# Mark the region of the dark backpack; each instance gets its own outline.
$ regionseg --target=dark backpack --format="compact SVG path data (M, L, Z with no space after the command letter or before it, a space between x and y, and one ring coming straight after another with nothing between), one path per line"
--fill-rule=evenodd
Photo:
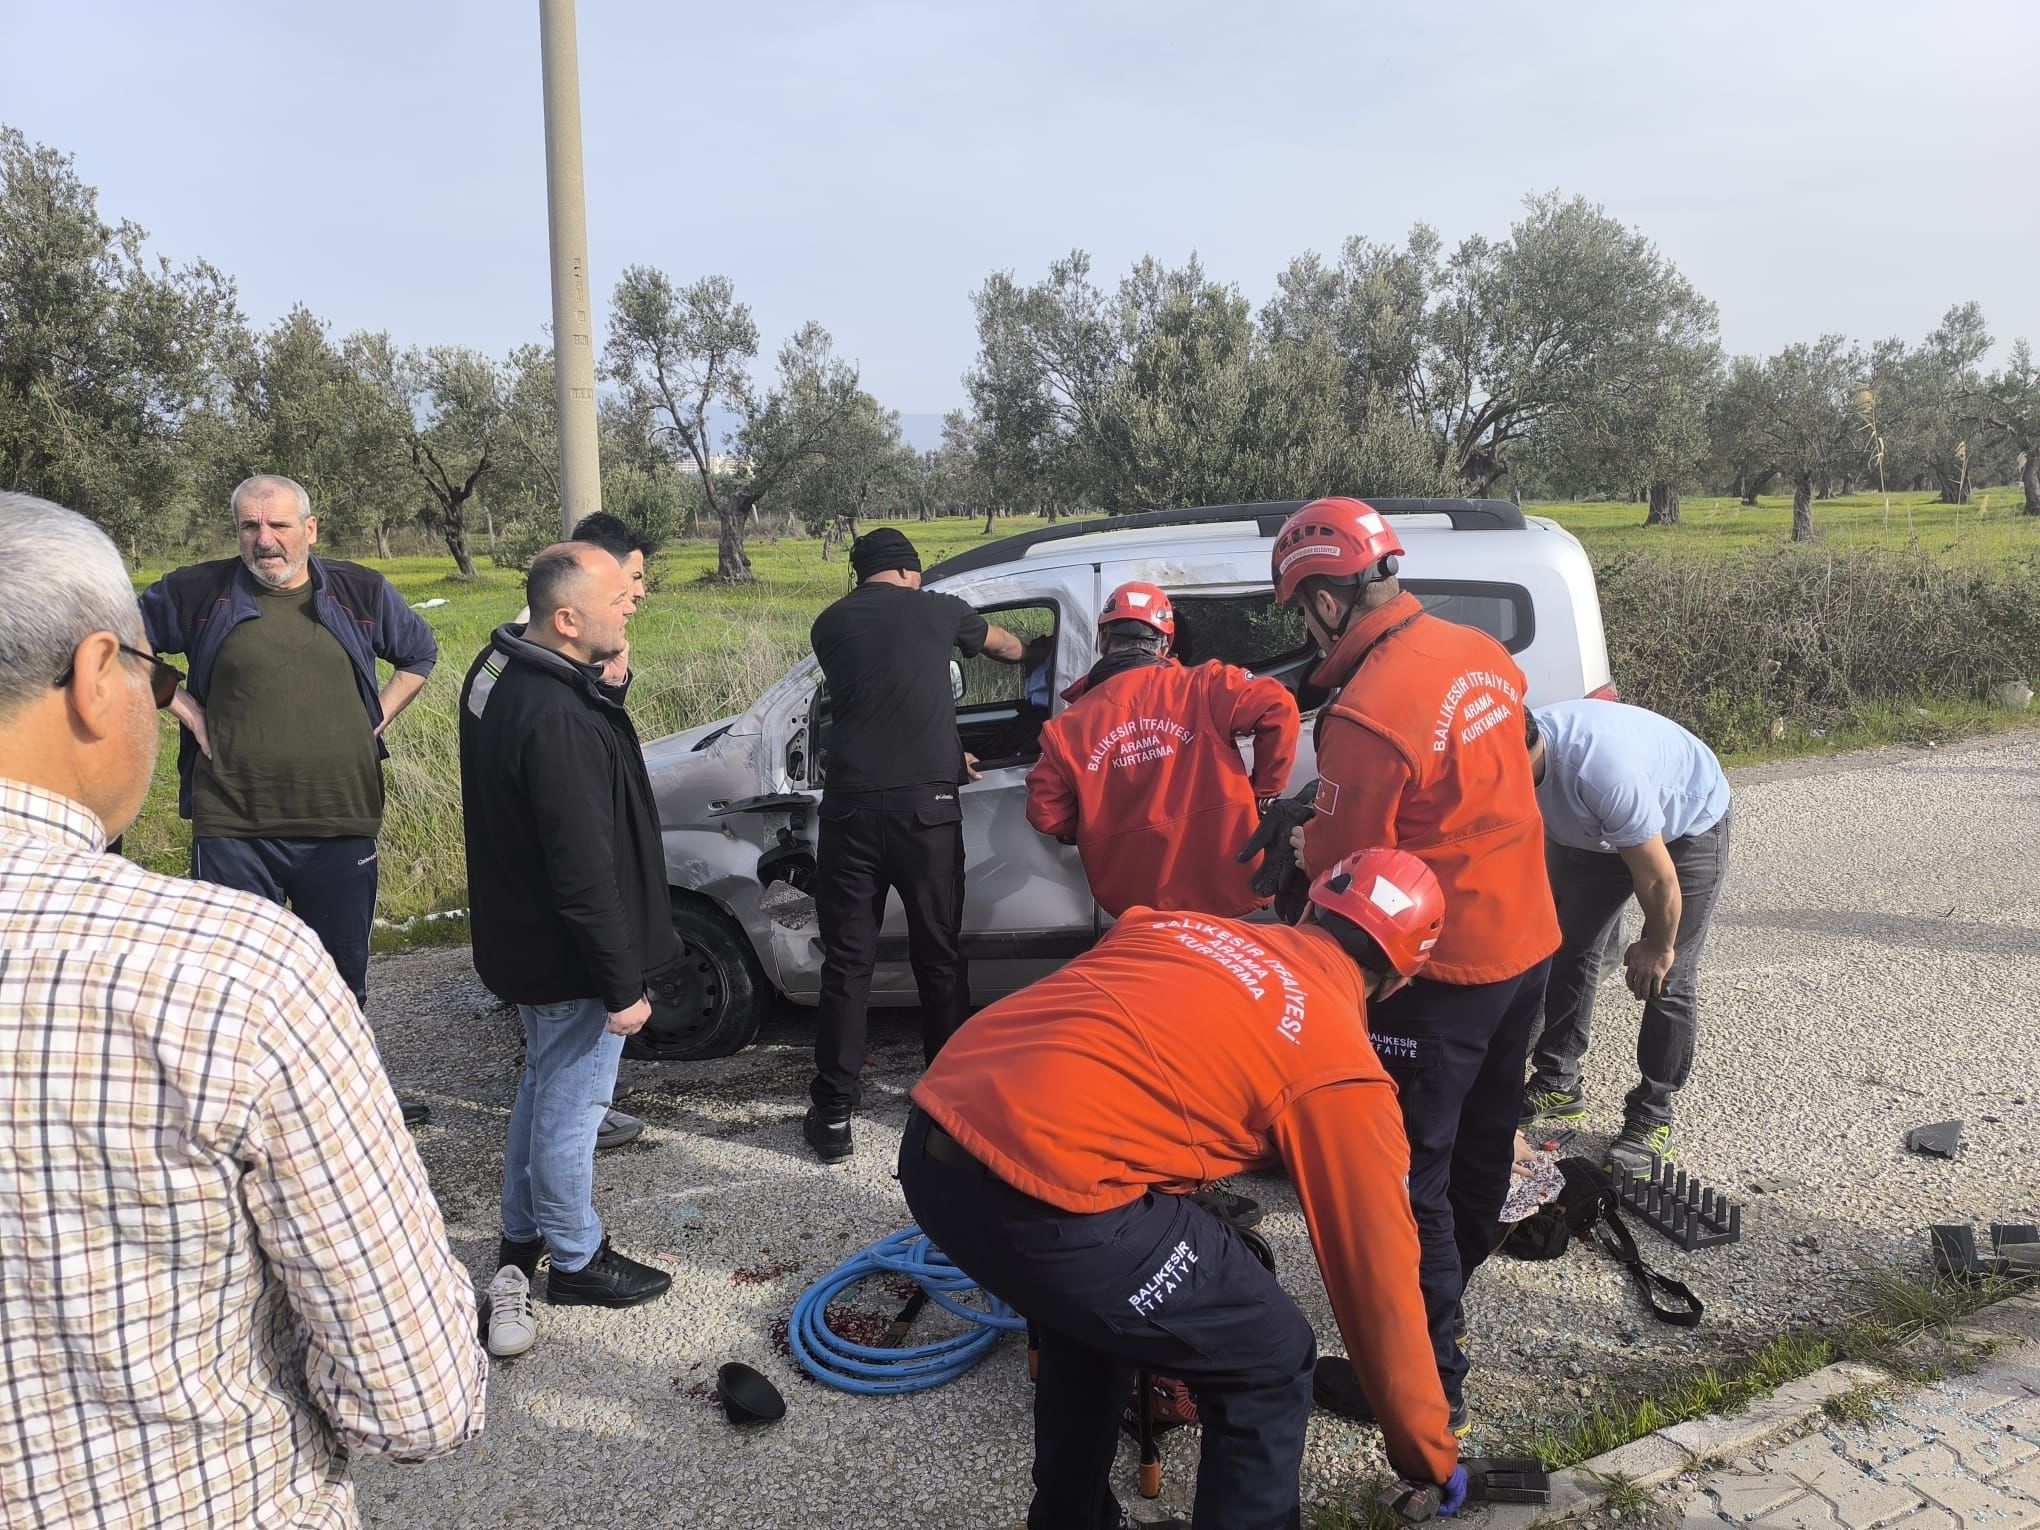
M1524 1260L1546 1260L1560 1257L1575 1239L1597 1244L1626 1268L1657 1319L1676 1326L1691 1327L1699 1323L1704 1306L1686 1285L1649 1269L1640 1258L1634 1239L1618 1214L1619 1201L1615 1187L1603 1171L1586 1158L1572 1156L1557 1161L1564 1182L1558 1195L1530 1216L1508 1228L1498 1245L1499 1251ZM1660 1292L1677 1305L1667 1306L1659 1301Z

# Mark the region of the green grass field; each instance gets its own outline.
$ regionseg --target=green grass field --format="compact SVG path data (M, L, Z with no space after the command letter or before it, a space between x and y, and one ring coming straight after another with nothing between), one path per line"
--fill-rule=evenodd
M827 562L812 538L760 539L748 546L758 580L750 586L728 587L704 581L716 563L712 542L683 542L660 552L649 571L653 594L633 620L633 714L645 739L739 711L805 653L808 628L817 611L848 588L848 559L839 548ZM383 918L399 920L465 904L458 793L456 701L465 671L496 625L513 618L522 602L522 576L482 562L475 582L458 580L448 558L420 556L378 563L408 603L448 602L423 613L441 643L441 660L421 696L390 731L381 902ZM2015 560L2040 551L2040 519L2020 516L2016 491L1994 490L1970 507L1934 506L1927 495L1894 496L1888 518L1881 499L1858 497L1819 504L1814 515L1824 540L1835 546L1913 547L1938 561ZM1573 529L1595 556L1635 552L1699 558L1782 543L1789 528L1790 500L1766 498L1754 509L1721 499L1687 500L1681 527L1645 529L1641 504L1529 505ZM1976 731L2007 720L1972 702L1951 700L1921 709L1909 705L1866 710L1855 726L1818 735L1797 728L1768 753L1781 754ZM149 802L126 840L127 852L152 869L180 874L188 868L188 828L175 814L175 724L165 719L165 746ZM983 542L981 521L951 520L905 525L929 563ZM1015 534L1043 524L1032 517L998 521L995 536ZM157 565L136 574L139 589L165 571Z
M1812 513L1819 543L1838 550L1872 547L1895 551L1913 550L1948 563L1977 563L2040 554L2040 518L2022 515L2023 497L2017 485L1978 491L1969 506L1937 505L1931 493L1861 494L1815 503ZM1646 551L1672 556L1705 556L1762 549L1790 538L1791 497L1761 496L1756 506L1745 506L1733 497L1686 498L1681 505L1681 524L1675 527L1645 527L1646 507L1640 503L1576 502L1526 504L1526 512L1555 519L1579 536L1588 550L1596 555Z

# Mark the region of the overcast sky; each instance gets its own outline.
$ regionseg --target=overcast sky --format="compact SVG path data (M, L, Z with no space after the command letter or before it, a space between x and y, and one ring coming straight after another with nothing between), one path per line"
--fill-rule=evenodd
M2040 336L2039 6L2030 0L1572 4L998 3L958 0L699 5L660 0L582 0L579 15L592 272L604 295L627 263L731 276L772 346L807 317L827 325L883 403L912 414L955 407L975 348L968 294L994 268L1035 279L1055 255L1082 246L1109 281L1145 252L1178 264L1194 251L1259 305L1290 256L1356 235L1398 239L1419 219L1447 237L1503 233L1531 189L1580 193L1645 231L1719 307L1727 347L1759 352L1821 332L1921 337L1953 301L1980 300L1997 337ZM136 219L172 259L206 256L238 280L244 310L264 324L301 301L336 328L389 327L401 340L506 348L540 335L549 315L537 13L533 0L0 2L0 119L72 154L109 215Z

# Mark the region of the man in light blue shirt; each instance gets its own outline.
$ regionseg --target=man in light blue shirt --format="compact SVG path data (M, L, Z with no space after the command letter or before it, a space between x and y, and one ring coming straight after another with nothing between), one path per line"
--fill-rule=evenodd
M1658 714L1622 703L1587 699L1533 709L1530 722L1533 773L1546 833L1547 864L1562 931L1545 995L1545 1021L1527 1087L1522 1123L1579 1121L1587 1114L1581 1063L1588 1048L1593 1002L1604 950L1631 895L1644 911L1643 931L1624 953L1625 984L1645 1004L1636 1052L1642 1081L1626 1097L1624 1127L1607 1154L1610 1169L1647 1174L1652 1154L1668 1154L1673 1096L1690 1074L1697 1037L1697 966L1728 863L1731 805L1729 784L1715 755L1695 735Z

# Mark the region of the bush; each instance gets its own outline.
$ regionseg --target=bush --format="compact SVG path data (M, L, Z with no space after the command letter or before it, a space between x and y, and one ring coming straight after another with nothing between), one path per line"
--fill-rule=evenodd
M1700 561L1637 552L1596 561L1612 671L1625 700L1671 715L1724 752L1761 747L1775 717L1803 726L1830 727L1848 722L1867 704L1981 697L1996 682L2040 676L2040 562L2029 558L1990 567L1952 567L1884 551L1780 547L1774 552Z
M561 538L557 515L531 514L512 521L499 529L494 550L489 555L495 567L520 573L527 572L538 553Z

